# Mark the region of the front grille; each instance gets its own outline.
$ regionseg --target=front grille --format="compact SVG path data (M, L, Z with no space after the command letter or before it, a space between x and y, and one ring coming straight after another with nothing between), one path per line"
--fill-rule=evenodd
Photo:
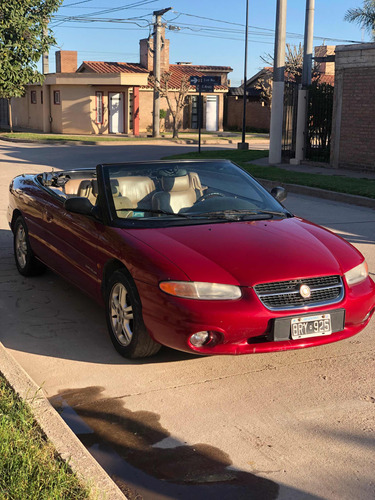
M309 307L333 304L341 301L344 296L344 287L340 276L326 276L324 277L311 278L260 284L255 286L254 289L258 297L265 306L269 309L275 310L294 309L308 306ZM306 285L311 289L311 294L309 298L304 298L300 293L300 286Z

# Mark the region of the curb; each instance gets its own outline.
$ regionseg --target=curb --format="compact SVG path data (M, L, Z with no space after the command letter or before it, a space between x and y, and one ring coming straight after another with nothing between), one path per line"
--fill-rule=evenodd
M361 196L332 191L311 187L294 184L285 183L277 181L273 181L257 178L257 179L265 188L269 190L276 186L282 186L289 192L299 194L340 202L375 209L375 199L365 197Z
M35 419L45 434L54 446L57 452L65 462L69 461L69 465L90 491L90 498L97 500L126 500L127 498L79 440L73 432L61 418L45 396L43 391L29 376L0 342L0 371L13 389L29 406Z

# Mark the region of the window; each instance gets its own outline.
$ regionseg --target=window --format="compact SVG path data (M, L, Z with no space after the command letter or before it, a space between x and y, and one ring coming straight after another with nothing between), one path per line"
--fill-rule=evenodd
M96 123L98 124L102 124L103 122L103 92L96 92Z
M55 90L53 93L54 100L54 104L59 105L60 103L60 92L59 90Z
M31 103L34 104L38 103L37 102L37 98L36 91L31 91L30 95L31 99Z

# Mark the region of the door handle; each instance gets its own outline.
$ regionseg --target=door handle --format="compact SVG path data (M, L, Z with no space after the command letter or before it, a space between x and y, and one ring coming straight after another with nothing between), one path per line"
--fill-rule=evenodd
M45 218L46 222L51 223L53 221L53 217L47 210L45 213Z

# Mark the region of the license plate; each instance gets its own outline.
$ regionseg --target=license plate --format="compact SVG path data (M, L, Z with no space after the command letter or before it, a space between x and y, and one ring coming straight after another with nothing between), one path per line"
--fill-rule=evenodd
M332 333L331 318L330 314L324 314L320 315L310 316L297 317L291 319L291 335L292 339L299 339L318 336L329 335Z

